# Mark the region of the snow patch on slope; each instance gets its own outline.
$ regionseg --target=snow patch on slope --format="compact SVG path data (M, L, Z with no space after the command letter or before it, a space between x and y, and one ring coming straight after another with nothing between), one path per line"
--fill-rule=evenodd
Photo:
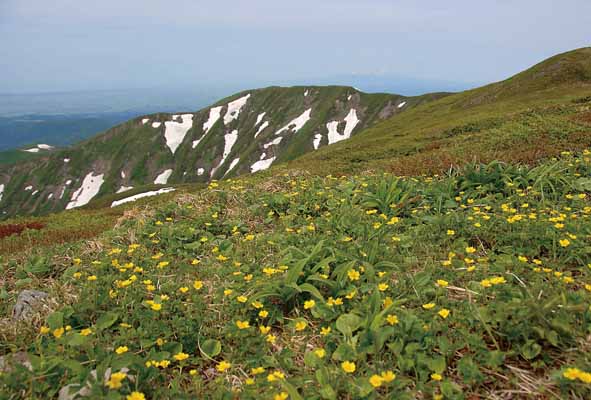
M338 129L339 121L332 121L327 123L328 135L328 144L330 145L349 138L357 125L360 121L357 116L356 110L352 108L347 115L344 120L346 124L343 134L338 133Z
M3 194L4 192L5 186L4 184L0 184L0 201L2 201Z
M283 137L279 137L275 139L274 140L263 145L264 149L268 149L269 147L273 145L277 145L280 144L283 139Z
M292 130L296 133L310 120L311 113L312 109L309 108L300 115L291 121L286 125L275 133L275 135L278 135L285 131Z
M224 124L227 125L234 120L237 119L242 108L250 97L250 93L240 98L229 103L228 104L228 108L226 113L224 117Z
M151 191L138 194L116 201L115 201L111 204L111 208L130 202L134 202L139 199L147 197L155 196L161 194L167 193L175 191L175 189L173 188L165 188L155 191Z
M266 114L266 112L264 112L260 113L257 117L257 119L255 123L255 127L259 125L259 124L263 119Z
M182 121L181 123L173 121L165 121L165 127L166 127L164 136L165 136L167 145L170 149L173 154L175 153L177 149L183 141L185 136L190 128L192 127L193 121L193 114L185 114L181 116Z
M316 151L319 147L320 143L322 139L322 135L321 134L317 134L314 136L313 143L314 148Z
M169 181L168 180L172 174L173 170L172 169L168 169L164 171L155 178L154 184L165 184Z
M204 136L211 128L212 128L219 119L221 115L222 106L218 106L220 107L214 107L210 109L210 111L208 119L203 125Z
M226 175L237 165L240 160L240 158L235 158L231 163L225 174Z
M404 101L397 106L399 109L405 106L406 105L406 101Z
M86 176L83 181L81 187L72 194L71 201L67 204L66 209L70 209L82 206L88 204L99 192L101 187L104 182L104 174L94 175L94 172L89 172Z
M153 128L158 128L160 127L162 123L160 122L153 122L152 125Z
M142 124L145 125L148 121L149 123L149 118L145 118L143 119L142 120Z
M134 188L132 187L134 186L121 186L120 189L118 189L116 193L122 193L126 191L128 191Z
M210 174L212 178L215 173L224 163L231 152L233 147L237 140L238 136L238 130L235 130L230 133L224 135L224 149L222 159L217 167L213 168Z
M257 131L254 136L255 138L265 129L269 126L269 122L267 121L264 122L264 123L260 125L259 129Z
M260 160L252 164L250 170L251 168L251 173L253 173L264 170L268 169L274 161L275 161L276 157L270 157L272 158Z

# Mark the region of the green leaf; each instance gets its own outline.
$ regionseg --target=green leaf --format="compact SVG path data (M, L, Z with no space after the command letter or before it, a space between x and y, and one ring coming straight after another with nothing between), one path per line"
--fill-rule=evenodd
M296 388L291 385L290 383L285 380L281 381L282 386L289 395L290 400L303 400L303 399L298 392Z
M211 357L211 358L215 357L220 354L221 350L221 342L217 340L211 339L207 339L202 343L200 347L202 352L207 356Z
M82 335L78 333L74 333L70 335L69 335L67 339L67 344L71 346L80 346L84 344L88 341L88 337Z
M97 330L103 330L108 328L114 324L117 320L119 316L117 313L112 312L108 312L104 314L97 320L97 321L95 325Z
M63 313L58 311L53 313L49 315L47 319L47 323L50 329L54 330L63 327L64 322Z
M351 336L354 331L360 328L363 322L362 318L355 314L350 313L348 314L344 314L339 317L336 322L336 328L342 333L346 336Z
M531 341L526 342L526 344L521 347L521 353L524 358L528 360L534 359L536 357L540 354L541 350L542 349L540 345L534 341L530 340Z

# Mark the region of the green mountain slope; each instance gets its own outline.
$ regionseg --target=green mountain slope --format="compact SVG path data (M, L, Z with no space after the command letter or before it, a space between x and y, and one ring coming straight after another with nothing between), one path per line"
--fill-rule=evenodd
M175 114L156 114L138 118L115 127L104 133L69 148L56 151L45 157L36 156L33 161L0 167L0 185L4 185L0 208L5 218L17 214L41 214L85 205L89 200L148 184L166 184L190 182L202 182L265 169L272 164L293 159L303 154L347 138L379 121L403 112L425 102L445 95L439 94L408 98L403 96L384 94L366 94L349 87L298 87L288 88L273 87L265 89L245 91L225 99L201 111Z
M445 97L419 106L375 125L349 140L305 156L288 166L290 168L304 168L313 172L333 173L354 172L374 168L383 168L405 174L416 174L445 171L451 166L471 161L487 162L494 159L523 162L534 162L544 157L555 155L564 150L581 150L591 144L591 48L582 48L553 57L504 81Z

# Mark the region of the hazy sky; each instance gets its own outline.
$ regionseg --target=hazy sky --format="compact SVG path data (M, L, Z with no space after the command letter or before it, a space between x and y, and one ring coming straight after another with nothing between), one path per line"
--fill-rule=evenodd
M556 53L591 44L591 0L311 0L230 0L220 1L178 0L0 0L0 92L47 91L94 89L138 88L159 86L184 87L224 84L260 85L304 80L313 81L351 74L394 76L456 82L488 82L502 79Z

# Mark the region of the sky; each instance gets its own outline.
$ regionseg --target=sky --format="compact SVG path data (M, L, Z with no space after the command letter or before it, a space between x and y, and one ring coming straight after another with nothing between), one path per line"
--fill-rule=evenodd
M228 0L222 1L174 0L0 0L0 93L16 93L161 87L182 89L216 87L258 87L272 84L315 83L346 83L365 76L396 88L397 82L427 82L424 89L470 86L501 80L557 53L591 45L591 0L404 0Z

